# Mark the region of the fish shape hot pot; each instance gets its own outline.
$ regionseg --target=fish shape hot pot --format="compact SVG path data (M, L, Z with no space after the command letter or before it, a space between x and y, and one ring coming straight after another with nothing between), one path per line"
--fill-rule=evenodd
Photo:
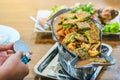
M66 8L64 9L63 9L54 14L51 18L49 18L48 22L51 28L52 32L52 36L55 41L58 42L59 55L59 59L58 59L60 64L67 73L71 76L77 79L82 80L88 80L92 75L95 71L98 66L109 66L115 64L115 59L112 58L112 57L105 55L108 53L103 51L102 52L101 46L100 44L99 51L102 54L99 54L99 56L105 58L108 62L109 63L104 63L94 62L87 64L83 66L76 66L76 63L82 59L73 51L67 48L65 44L64 44L60 41L59 40L56 34L56 30L55 27L57 26L54 26L54 22L55 22L57 17L62 14L67 12L71 10L71 8ZM102 34L101 29L103 26L94 19L92 18L89 19L96 24L96 27L98 27L100 31L99 32L100 41L102 44Z

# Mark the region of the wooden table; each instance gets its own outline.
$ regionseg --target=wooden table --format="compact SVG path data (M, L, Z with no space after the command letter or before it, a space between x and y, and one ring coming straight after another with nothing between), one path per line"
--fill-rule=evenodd
M95 7L100 8L111 6L116 8L120 9L120 4L119 6L120 0L0 0L0 24L8 25L18 30L21 36L21 39L25 41L29 44L30 49L32 50L34 54L32 56L32 61L28 64L29 66L30 71L29 75L23 80L38 80L36 76L36 75L33 70L34 66L45 53L51 48L53 44L36 44L35 41L36 37L36 33L34 31L34 22L29 18L32 14L32 16L36 16L38 10L45 10L43 9L49 10L55 5L64 5L71 6L75 4L77 2L85 3L87 2L91 2L93 3ZM119 62L120 54L120 44L119 46L120 42L119 40L112 41L114 40L107 40L109 39L103 41L106 43L107 43L113 47L113 49L112 56L116 58L117 60L117 64L113 66L106 68L108 69L104 71L104 69L98 78L98 80L120 80L120 77L118 76L120 73L120 60Z

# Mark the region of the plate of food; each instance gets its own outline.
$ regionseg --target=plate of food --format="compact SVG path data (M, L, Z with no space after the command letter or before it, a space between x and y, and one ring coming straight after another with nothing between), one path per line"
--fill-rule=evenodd
M47 10L40 10L37 12L37 16L36 19L32 17L30 18L33 19L35 22L35 30L36 32L45 33L51 33L51 31L49 25L48 26L47 21L49 17L49 16L51 13L51 11Z
M101 22L102 25L104 26L102 30L103 30L103 35L120 35L120 11L116 9L112 8L106 8L102 10L99 10L98 15L99 13L99 18Z
M15 41L20 39L20 35L18 31L15 29L9 26L4 25L0 25L0 44L12 42L16 42Z

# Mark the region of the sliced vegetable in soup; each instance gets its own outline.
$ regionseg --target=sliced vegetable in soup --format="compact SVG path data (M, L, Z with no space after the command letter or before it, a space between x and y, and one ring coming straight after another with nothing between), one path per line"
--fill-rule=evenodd
M56 35L59 41L65 45L68 49L72 51L79 56L82 60L89 59L94 57L98 57L99 53L100 54L99 50L101 42L100 41L100 30L96 25L90 18L90 14L83 11L73 12L74 11L69 11L67 12L62 14L55 19L55 21L59 20L58 21L56 25L56 21L54 24L56 32Z

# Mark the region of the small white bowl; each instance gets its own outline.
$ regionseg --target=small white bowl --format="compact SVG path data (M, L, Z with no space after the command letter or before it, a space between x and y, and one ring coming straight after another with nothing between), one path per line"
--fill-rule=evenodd
M45 28L45 26L41 26L39 23L35 23L35 27L34 31L38 33L43 37L47 37L46 38L49 36L53 37L52 36L52 31L50 30L45 29L45 31L42 31L38 28L41 27ZM47 18L51 13L51 11L47 10L39 10L37 13L36 19L39 21L39 20L43 18ZM48 27L49 27L49 26L48 25Z

